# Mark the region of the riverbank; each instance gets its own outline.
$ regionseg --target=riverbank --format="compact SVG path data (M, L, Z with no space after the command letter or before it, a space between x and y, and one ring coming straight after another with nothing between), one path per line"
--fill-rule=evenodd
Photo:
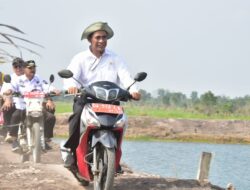
M148 140L171 141L196 142L223 143L233 143L250 144L250 121L232 120L214 120L180 119L162 119L143 116L138 117L129 117L129 126L124 137L128 139L139 140ZM69 114L58 114L57 117L57 124L55 130L55 135L60 136L67 136L68 132L68 128L67 123Z

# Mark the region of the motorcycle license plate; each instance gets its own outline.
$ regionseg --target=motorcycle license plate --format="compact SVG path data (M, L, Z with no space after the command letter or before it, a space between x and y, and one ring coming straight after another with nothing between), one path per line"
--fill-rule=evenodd
M121 114L123 113L123 109L122 107L117 105L107 104L92 103L92 109L94 112L103 113L117 114Z
M35 92L25 92L24 95L25 98L41 98L45 97L45 93L43 92L37 91L33 91Z

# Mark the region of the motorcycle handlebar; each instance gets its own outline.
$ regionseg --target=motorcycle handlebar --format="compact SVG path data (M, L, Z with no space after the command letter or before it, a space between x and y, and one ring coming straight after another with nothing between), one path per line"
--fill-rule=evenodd
M71 94L67 91L69 90L66 90L63 92L65 97L68 96L76 96L88 94L89 97L93 97L93 94L89 92L88 91L88 90L84 88L82 89L78 89L76 94ZM120 101L125 101L125 102L130 100L133 99L132 95L127 91L123 90L125 91L123 96L117 100Z
M57 96L57 93L55 92L48 92L50 93L45 93L45 98L48 98ZM23 95L19 92L13 92L12 95L12 97L23 97Z

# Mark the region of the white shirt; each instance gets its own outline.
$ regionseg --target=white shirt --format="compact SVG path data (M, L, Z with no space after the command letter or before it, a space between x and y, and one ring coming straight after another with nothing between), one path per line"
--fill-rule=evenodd
M118 56L112 52L106 49L103 55L98 59L88 48L88 50L81 52L74 56L70 64L67 68L73 72L75 78L85 86L87 86L95 82L100 81L107 81L115 83L122 88L128 88L134 81L129 72L127 66L123 60ZM73 79L71 78L69 79L64 79L64 88L67 89L70 87L75 87L79 88L82 86ZM133 85L129 91L132 92L138 92L136 85Z
M15 74L17 73L13 73L12 75L11 73L11 83L8 83L4 82L2 86L0 94L3 95L3 93L7 91L8 89L12 89L12 84L16 81L19 76L17 75Z
M55 89L53 86L49 86L47 82L46 81L41 79L39 76L35 75L32 80L30 80L24 75L20 76L15 81L11 82L12 86L11 85L11 90L15 92L20 92L18 93L24 94L24 92L31 92L32 90L36 90L41 91L47 93L54 90ZM19 101L15 102L16 109L19 109L24 110L25 108L25 103L23 99L24 98L19 98Z
M3 93L10 89L11 90L16 91L16 89L14 89L13 84L17 82L19 76L17 75L15 74L17 73L13 73L12 75L11 73L11 83L5 83L4 81L0 94L3 95ZM13 97L13 102L15 105L19 103L18 102L22 101L21 100L21 98L19 97Z

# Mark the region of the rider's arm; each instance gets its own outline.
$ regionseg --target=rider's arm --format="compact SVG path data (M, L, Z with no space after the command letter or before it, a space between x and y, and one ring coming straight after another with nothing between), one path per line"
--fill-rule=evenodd
M3 104L1 108L2 110L6 111L10 109L13 105L12 92L12 88L10 83L3 83L2 89L1 90L1 94L3 98L4 103Z
M126 88L128 88L134 81L134 79L132 78L130 73L126 64L121 58L117 57L117 63L118 74L119 77L122 85ZM141 94L139 92L136 84L134 84L130 87L129 91L131 95L134 100L139 100L141 98Z

